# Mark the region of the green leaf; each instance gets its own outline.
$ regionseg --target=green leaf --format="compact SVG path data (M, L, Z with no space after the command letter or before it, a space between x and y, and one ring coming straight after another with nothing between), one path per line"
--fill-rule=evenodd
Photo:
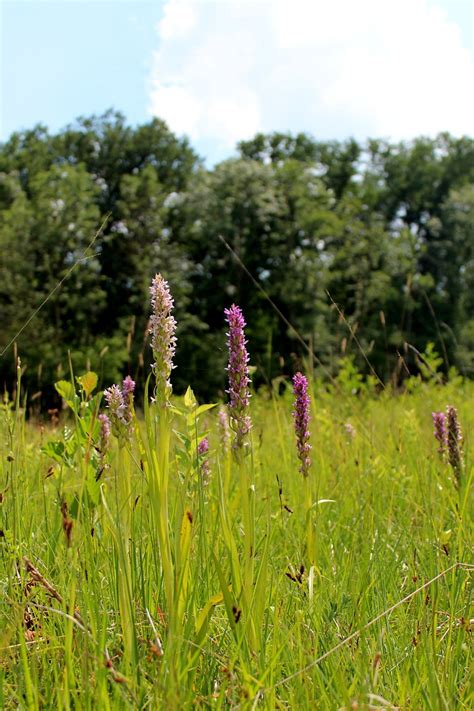
M96 373L91 371L88 371L83 375L76 378L78 382L82 388L87 398L93 392L97 385L98 377Z
M185 412L174 404L171 404L169 407L169 411L170 413L178 416L181 417L185 415Z
M221 604L224 600L224 596L222 592L220 592L210 598L206 604L199 613L195 621L196 639L195 643L199 645L203 642L206 634L213 611L216 606Z
M66 459L65 454L65 444L61 441L50 441L41 447L41 452L46 455L50 457L54 460L59 463L65 463Z
M184 398L184 403L186 408L190 410L194 410L197 406L197 401L193 392L190 386L188 386Z
M453 530L449 529L442 532L440 538L440 543L443 547L443 545L447 545L450 540L452 536L452 531Z
M223 571L216 557L212 554L213 560L219 580L224 603L227 615L231 629L237 641L238 638L234 613L233 608L237 606L237 602L232 594L231 587L227 585Z
M53 460L70 468L74 467L74 455L76 448L76 444L71 440L65 442L61 440L56 441L48 441L41 449L42 453L52 458Z
M62 380L55 383L55 388L58 393L66 402L69 407L74 410L76 402L76 393L73 384L68 381Z
M94 507L98 505L100 498L100 482L96 480L95 469L89 464L87 473L86 484L87 493L89 498L89 503Z
M201 414L215 407L216 407L216 403L212 404L204 404L198 407L194 413L196 417L197 417Z

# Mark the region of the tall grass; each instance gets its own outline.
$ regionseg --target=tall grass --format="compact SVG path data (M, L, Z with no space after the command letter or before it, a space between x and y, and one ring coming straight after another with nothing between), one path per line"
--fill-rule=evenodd
M142 708L367 708L434 709L473 708L474 696L470 685L472 565L472 471L469 434L473 426L472 384L456 380L443 386L417 379L402 396L360 386L354 395L342 376L338 389L313 383L311 432L312 464L307 478L300 473L292 420L293 404L290 383L282 395L265 392L251 399L252 432L248 455L235 457L223 439L216 408L199 404L190 389L184 397L152 402L146 395L144 412L133 416L127 434L115 438L108 454L101 451L99 413L102 401L92 374L71 380L57 385L71 413L63 426L45 430L25 422L18 381L16 402L5 401L1 409L0 602L0 706L7 708L95 709ZM438 452L430 415L449 403L457 406L464 433L463 467L459 482ZM210 442L208 453L198 446L205 436Z

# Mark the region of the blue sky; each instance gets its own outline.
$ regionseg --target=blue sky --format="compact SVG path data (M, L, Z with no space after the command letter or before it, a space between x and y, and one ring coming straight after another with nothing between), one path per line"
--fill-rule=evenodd
M236 141L262 130L304 130L322 138L385 136L397 139L449 130L455 134L474 133L474 0L305 0L166 0L147 2L140 0L2 0L0 7L1 37L1 75L0 140L5 140L13 131L43 123L56 131L80 115L99 114L111 107L121 110L132 124L148 121L153 114L164 118L177 134L187 134L200 154L212 163L231 154Z

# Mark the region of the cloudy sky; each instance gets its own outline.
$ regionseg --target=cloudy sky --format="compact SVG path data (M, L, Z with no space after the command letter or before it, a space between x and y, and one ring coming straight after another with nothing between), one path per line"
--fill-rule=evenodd
M80 115L99 113L112 106L123 111L132 123L144 122L154 115L164 118L175 133L188 135L196 148L211 163L231 155L237 141L254 135L258 131L307 131L320 138L383 136L396 139L448 130L455 134L474 134L474 0L166 0L151 2L140 0L4 0L0 5L1 37L1 69L0 140L4 140L13 131L42 122L56 130Z

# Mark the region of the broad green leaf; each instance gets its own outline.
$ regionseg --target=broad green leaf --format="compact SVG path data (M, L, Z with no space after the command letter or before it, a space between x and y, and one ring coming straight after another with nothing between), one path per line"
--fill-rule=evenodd
M65 463L66 459L65 454L65 444L61 441L50 441L41 447L41 452L50 457L54 460L59 463Z
M58 393L66 402L68 406L72 409L74 409L76 401L76 393L73 384L68 381L61 380L55 383L55 388Z
M96 373L91 371L88 371L83 375L76 378L78 382L81 386L84 391L87 397L93 392L97 385L98 377Z
M71 440L66 442L60 440L56 441L49 441L41 448L41 452L52 458L53 460L70 468L74 467L74 455L76 448L76 444Z

